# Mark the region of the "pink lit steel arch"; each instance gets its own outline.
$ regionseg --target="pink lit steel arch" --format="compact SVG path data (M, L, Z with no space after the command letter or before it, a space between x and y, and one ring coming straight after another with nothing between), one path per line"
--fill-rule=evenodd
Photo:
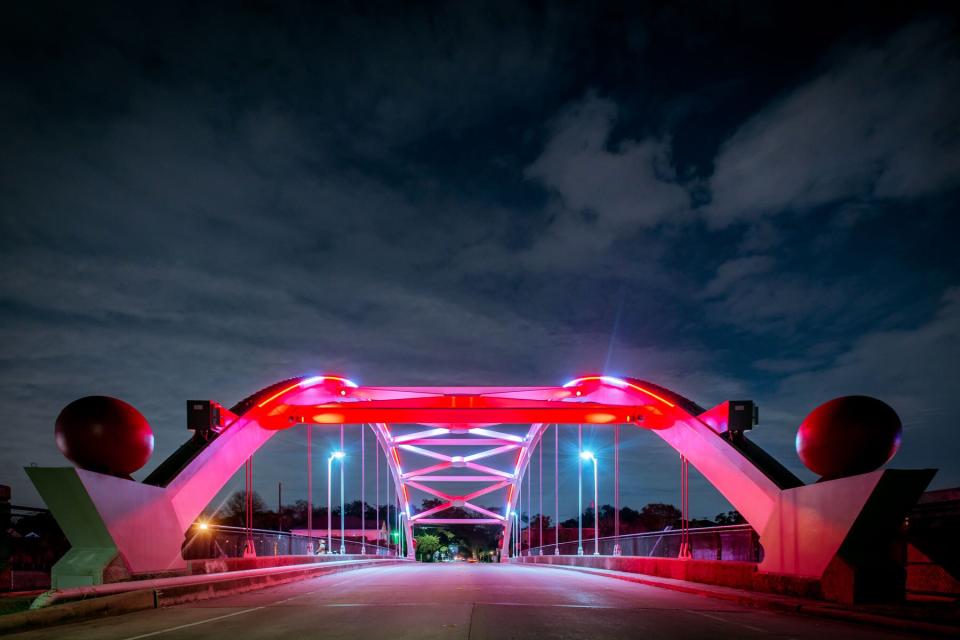
M885 470L806 486L753 445L753 453L727 439L727 402L707 411L667 389L637 379L587 375L560 386L516 387L364 387L340 376L298 377L254 396L228 415L223 430L162 486L153 486L82 470L28 468L29 475L64 528L77 521L78 502L58 496L56 481L81 486L102 521L95 534L81 528L66 531L74 547L53 573L60 585L98 583L107 567L111 548L133 574L183 568L180 549L184 533L244 462L278 431L307 423L318 425L370 424L387 459L402 510L409 555L413 525L455 522L486 523L502 527L504 544L510 539L511 512L518 500L517 485L547 424L632 424L652 431L685 457L756 529L766 552L760 570L793 575L820 577L840 548L866 503L879 489ZM410 501L411 488L442 500L440 506L413 514ZM902 494L921 492L933 473L917 473L913 479L898 479ZM503 491L503 513L480 506L476 499ZM478 518L443 518L443 511L456 507L474 513ZM443 490L449 483L471 483L478 488L461 494ZM506 432L500 425L530 425L522 435ZM424 428L400 434L395 425L419 425ZM464 455L446 453L450 448Z

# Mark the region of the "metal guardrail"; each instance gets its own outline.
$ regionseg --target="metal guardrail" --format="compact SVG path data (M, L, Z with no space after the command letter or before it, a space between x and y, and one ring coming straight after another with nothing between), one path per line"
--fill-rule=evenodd
M688 530L692 559L757 562L762 559L762 549L759 543L759 536L749 524L696 528ZM615 545L620 542L620 555L627 556L677 558L680 553L681 530L667 529L668 530L599 538L599 555L615 555ZM522 550L521 556L545 555L577 555L578 541L563 541L557 545L551 544ZM594 537L584 537L583 542L583 555L594 555Z
M249 530L242 527L209 524L205 527L194 525L188 532L182 551L185 560L243 557ZM326 536L313 535L313 551L310 550L311 537L285 532L260 529L252 529L249 534L254 546L257 556L318 555L326 554ZM345 554L359 554L365 549L366 555L386 557L396 556L396 550L368 542L364 545L360 540L344 539ZM332 537L333 554L338 554L341 541L339 537Z

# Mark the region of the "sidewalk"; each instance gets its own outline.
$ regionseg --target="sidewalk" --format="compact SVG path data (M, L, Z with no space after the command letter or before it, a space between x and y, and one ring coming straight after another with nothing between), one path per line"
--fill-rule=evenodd
M828 602L776 595L620 571L551 564L537 564L532 566L552 568L601 576L734 602L743 606L830 618L902 631L960 638L960 612L956 605L951 606L936 602L908 602L901 605L868 605L846 606Z

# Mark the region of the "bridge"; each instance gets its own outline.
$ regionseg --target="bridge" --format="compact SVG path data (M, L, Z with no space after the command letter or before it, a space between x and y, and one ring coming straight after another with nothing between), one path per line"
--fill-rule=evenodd
M73 640L209 639L230 638L404 638L458 640L501 638L601 638L614 640L643 637L703 639L784 637L817 640L827 637L850 639L914 637L901 632L892 632L846 622L747 607L734 602L572 571L518 566L512 564L406 563L333 575L236 595L10 635L15 640L43 640L69 637Z
M557 564L607 570L628 566L619 546L593 547L580 534L576 550L538 538L541 547L534 555L521 544L518 529L526 489L529 512L532 462L536 453L541 471L544 439L558 439L559 425L596 425L612 429L639 428L656 435L677 451L683 467L691 464L740 512L759 537L763 558L749 567L738 587L803 588L814 582L825 596L840 600L897 598L903 594L903 575L889 549L905 512L913 505L933 475L933 470L897 471L883 469L806 485L743 434L756 422L751 401L729 401L709 409L650 381L597 375L581 377L558 386L500 387L363 387L342 376L326 375L294 378L266 387L229 409L209 404L209 428L195 435L142 482L76 468L27 468L28 474L71 541L72 549L53 567L53 587L65 589L185 572L184 537L217 493L278 431L296 428L327 429L361 424L362 447L370 434L383 461L396 505L395 524L403 538L391 553L413 558L413 530L420 525L485 524L500 530L499 563ZM468 584L489 584L491 603L506 606L525 589L538 589L549 581L571 581L570 595L588 578L538 566L501 568L378 568L399 580L464 578ZM579 444L581 496L584 466L588 469L587 487L596 489L596 459ZM417 512L414 494L439 499L437 506ZM522 588L497 592L496 580L514 581ZM691 559L689 541L681 544L678 561ZM324 458L329 472L343 452ZM340 590L356 576L337 582ZM557 607L572 604L562 596Z

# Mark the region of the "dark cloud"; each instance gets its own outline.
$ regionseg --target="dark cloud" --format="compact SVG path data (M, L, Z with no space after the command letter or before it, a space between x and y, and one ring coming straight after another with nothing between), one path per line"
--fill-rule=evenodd
M711 224L721 225L791 210L801 212L840 200L917 198L956 188L960 172L960 116L955 106L960 100L960 53L952 36L953 26L926 22L908 26L880 44L855 47L853 51L843 53L815 78L787 92L746 121L720 149L710 183L712 202L704 210Z
M44 4L3 9L0 114L0 388L9 400L0 465L59 464L51 424L60 407L82 394L105 393L127 399L144 411L158 433L155 465L183 440L183 399L206 396L230 403L277 379L307 372L339 371L373 384L556 384L589 369L647 377L708 405L735 397L755 397L764 403L757 439L796 469L792 432L807 410L836 394L862 392L888 399L908 422L902 464L941 466L940 487L960 481L955 452L934 442L952 437L948 397L957 380L957 265L952 256L958 198L955 23L933 5L920 12L880 10L865 27L861 10L838 3L830 17L794 15L789 9L605 4L590 9L486 4L399 9L377 5L198 8L181 5L104 9ZM676 495L675 462L648 436L630 444L633 504ZM278 435L256 463L265 494L281 479L291 499L303 495L301 432ZM2 477L26 503L36 500L22 472ZM703 515L725 509L715 494L699 484Z

